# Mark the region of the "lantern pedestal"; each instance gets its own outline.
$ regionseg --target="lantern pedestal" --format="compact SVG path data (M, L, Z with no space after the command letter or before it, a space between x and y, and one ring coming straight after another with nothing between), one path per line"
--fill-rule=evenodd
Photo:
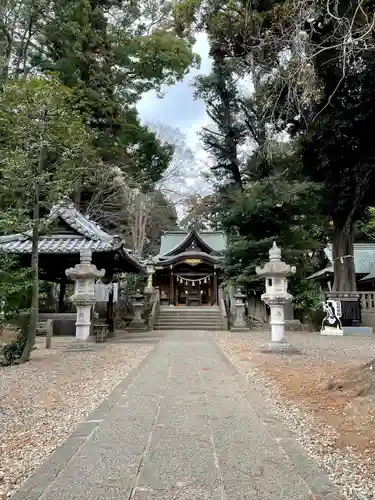
M69 351L93 350L92 338L90 338L91 328L91 310L96 301L95 290L95 279L102 278L105 274L105 270L98 270L95 265L91 265L91 260L92 254L90 249L82 249L80 255L81 262L74 267L66 270L65 273L68 278L75 281L75 292L70 300L75 304L77 309L76 322L76 337L75 342L68 346Z

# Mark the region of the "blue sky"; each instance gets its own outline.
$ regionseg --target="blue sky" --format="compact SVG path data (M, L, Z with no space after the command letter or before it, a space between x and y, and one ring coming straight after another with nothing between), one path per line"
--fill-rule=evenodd
M193 50L201 56L201 64L199 70L193 70L185 77L183 81L171 86L167 87L162 98L158 98L155 92L151 91L145 94L137 106L141 119L147 122L151 121L162 122L179 129L186 137L188 146L198 153L199 147L197 133L203 125L208 122L204 103L200 100L194 100L193 93L192 82L197 75L202 74L209 74L211 69L211 63L208 53L209 47L206 35L202 32L196 36L196 42Z

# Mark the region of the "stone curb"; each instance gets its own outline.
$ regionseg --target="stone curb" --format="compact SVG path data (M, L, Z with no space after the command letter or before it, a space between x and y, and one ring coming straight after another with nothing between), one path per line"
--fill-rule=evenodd
M260 393L249 381L246 376L242 371L227 355L220 347L217 342L213 341L214 346L221 358L241 385L245 387L248 400L261 421L265 426L271 436L277 443L291 462L311 491L313 498L329 500L337 500L344 497L338 491L326 472L320 468L297 441L292 432L279 420L272 416L265 403L264 399Z
M68 438L60 445L56 449L32 474L10 498L13 500L38 500L48 487L56 478L72 458L98 428L124 393L133 383L141 372L144 367L159 348L158 343L145 357L138 365L134 367L122 381L118 383L109 395L100 403L98 407L90 412L86 420L80 423Z

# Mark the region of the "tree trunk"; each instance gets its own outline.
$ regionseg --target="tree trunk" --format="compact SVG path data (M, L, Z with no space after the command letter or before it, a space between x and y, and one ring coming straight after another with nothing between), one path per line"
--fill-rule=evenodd
M1 31L3 32L3 38L4 40L2 44L0 44L0 59L1 63L0 72L0 87L4 86L8 81L10 65L12 53L13 45L13 33L3 28Z
M39 292L39 271L38 267L39 259L38 251L39 235L39 201L36 196L33 214L32 248L31 259L32 294L31 303L31 309L28 333L25 347L19 361L22 363L29 361L35 342L38 318ZM35 183L38 185L34 190L39 193L39 184Z
M333 254L334 276L333 292L352 292L356 291L356 280L354 258L353 228L352 225L351 220L347 220L342 227L336 225L335 228L333 238Z
M43 138L41 144L37 169L35 180L34 189L33 223L32 228L32 242L31 265L32 290L31 309L29 325L26 344L19 361L22 363L29 361L31 353L34 347L36 336L38 317L39 295L39 241L40 207L40 176L43 170L44 152Z

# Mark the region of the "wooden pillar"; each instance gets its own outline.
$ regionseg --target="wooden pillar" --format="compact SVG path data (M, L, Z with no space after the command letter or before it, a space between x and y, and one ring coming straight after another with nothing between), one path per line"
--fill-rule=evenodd
M214 266L213 285L213 305L217 305L218 303L218 283L217 278L216 265Z
M60 282L59 291L58 307L58 311L56 312L63 312L64 302L65 295L66 289L66 281L63 277Z
M174 278L173 267L174 266L170 265L170 297L169 304L171 305L175 305L174 288Z

